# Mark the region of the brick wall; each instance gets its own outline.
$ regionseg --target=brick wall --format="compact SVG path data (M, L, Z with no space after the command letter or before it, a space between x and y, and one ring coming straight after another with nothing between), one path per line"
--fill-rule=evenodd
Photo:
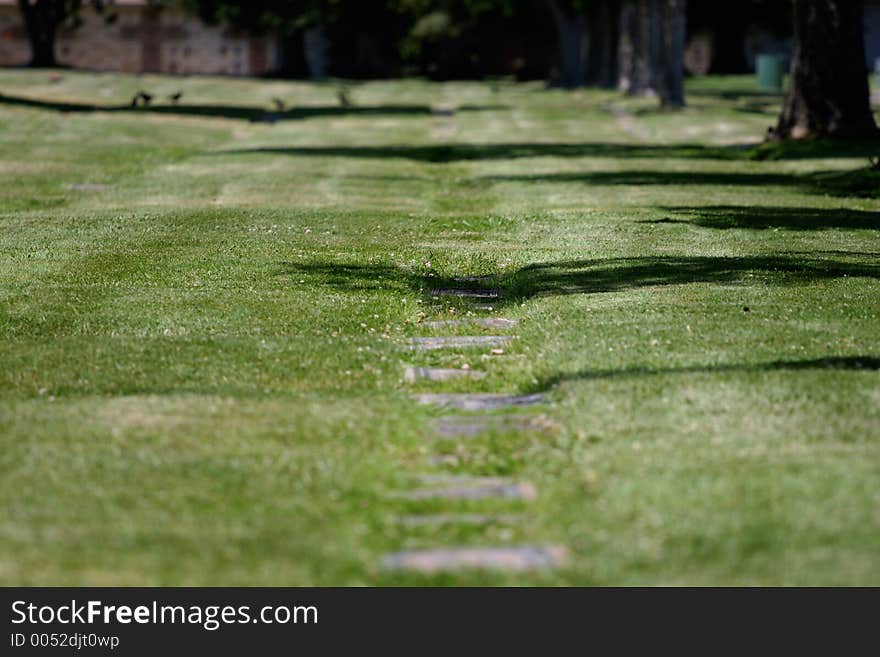
M0 65L12 66L26 64L30 58L30 49L22 23L18 7L6 5L0 7Z
M159 11L137 6L118 6L113 10L118 18L111 24L107 24L105 17L88 8L82 12L82 25L74 29L64 29L59 32L56 44L56 57L60 63L77 68L105 71L142 72L157 72L179 74L259 75L272 71L277 65L277 44L274 38L258 38L235 32L223 27L206 25L197 19L182 12L169 9ZM30 57L30 49L18 9L14 6L0 4L0 66L27 64Z

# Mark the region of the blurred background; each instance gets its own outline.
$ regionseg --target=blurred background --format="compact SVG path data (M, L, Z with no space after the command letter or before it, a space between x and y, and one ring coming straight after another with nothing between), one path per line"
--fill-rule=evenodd
M100 2L85 0L0 0L0 66L65 66L83 69L134 73L211 74L321 79L331 76L357 79L423 76L438 80L504 77L520 80L545 80L562 87L592 85L648 94L653 92L651 81L638 81L639 55L663 48L663 21L685 32L682 65L687 75L736 74L754 71L758 55L780 55L783 68L792 51L792 3L779 0L722 0L710 2L663 0L331 0L237 2L218 0L119 0ZM880 0L864 3L865 64L870 68L880 55Z

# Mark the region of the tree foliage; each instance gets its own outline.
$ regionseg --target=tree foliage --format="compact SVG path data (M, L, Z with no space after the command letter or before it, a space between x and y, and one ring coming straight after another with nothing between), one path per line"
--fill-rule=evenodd
M228 24L255 32L275 31L287 35L316 25L332 23L340 19L348 6L353 5L342 0L249 0L245 1L225 0L182 0L181 4L207 22ZM383 9L386 3L373 0L363 0L360 4L370 5L375 9Z

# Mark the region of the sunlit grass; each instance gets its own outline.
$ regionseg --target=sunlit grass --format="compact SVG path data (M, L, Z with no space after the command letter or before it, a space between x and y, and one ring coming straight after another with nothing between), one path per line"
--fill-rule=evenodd
M547 90L535 84L380 82L353 85L354 110L342 111L334 84L69 73L55 84L41 71L1 71L0 96L0 256L0 581L7 584L680 584L876 584L880 578L880 345L880 222L866 158L871 144L774 146L759 144L781 99L754 93L750 78L694 80L684 113L659 112L651 99L625 99L611 92ZM431 410L413 405L401 376L404 363L483 369L485 380L414 386L417 391L547 391L547 432L438 443L427 440ZM405 546L556 542L570 547L572 563L560 572L531 575L453 575L429 580L385 575L377 568L382 554ZM466 304L433 302L427 293L457 277L490 274L507 293L493 314L522 320L503 356L484 351L411 353L404 339L431 333L418 320L467 316ZM419 473L439 470L516 477L535 483L540 497L529 505L410 503L393 497ZM497 509L526 516L511 527L401 527L399 513L441 508L450 512ZM121 108L140 87L158 97L155 107L133 111ZM445 467L425 464L438 452L458 458ZM286 113L272 124L273 98L283 99ZM451 119L429 111L450 105L462 108ZM163 98L180 88L185 93L177 108Z

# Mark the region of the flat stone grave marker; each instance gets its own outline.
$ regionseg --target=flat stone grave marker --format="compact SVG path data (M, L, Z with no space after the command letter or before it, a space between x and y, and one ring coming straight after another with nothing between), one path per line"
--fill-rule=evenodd
M72 191L102 191L110 189L110 185L105 184L93 183L72 183L68 185L68 189Z
M453 121L444 121L437 124L432 131L432 135L436 138L440 139L450 137L458 132L458 128Z
M446 381L458 378L465 378L480 379L486 376L485 372L467 369L439 368L418 367L414 366L406 366L404 373L404 381L408 383L412 384L421 379L432 381Z
M407 571L427 574L467 569L500 570L518 572L556 568L564 565L567 560L567 551L564 547L555 545L521 545L501 547L461 547L417 550L396 552L385 557L383 564L384 569L392 571Z
M497 318L468 318L459 320L437 320L424 322L420 325L432 329L453 328L467 326L477 326L485 328L502 329L513 327L518 325L519 321L515 319Z
M462 298L493 299L499 298L500 294L498 290L486 289L444 288L432 289L430 295L434 297L452 296Z
M435 514L407 515L398 517L398 524L409 527L433 527L447 525L466 525L470 526L496 524L514 524L522 520L523 516L519 514L489 514L467 513L439 513Z
M489 477L472 477L439 476L435 477L422 477L421 482L429 487L402 492L399 497L411 501L442 499L477 500L493 498L529 501L534 500L537 496L537 491L534 485L529 482L518 482L508 479Z
M524 395L517 395L494 393L445 393L413 395L416 402L423 405L434 405L439 407L454 408L467 411L475 411L492 410L510 407L528 406L543 403L544 395L540 393L536 393Z
M437 337L423 337L411 338L407 341L411 350L432 350L450 348L496 348L505 346L512 338L511 336L499 335L490 335L486 336L459 336Z
M435 466L453 466L459 464L459 457L451 454L442 454L438 455L430 455L426 457L425 461L428 465Z
M441 438L472 438L489 431L525 431L535 428L540 428L541 418L536 416L508 414L506 415L463 416L436 418L433 423L434 433Z

